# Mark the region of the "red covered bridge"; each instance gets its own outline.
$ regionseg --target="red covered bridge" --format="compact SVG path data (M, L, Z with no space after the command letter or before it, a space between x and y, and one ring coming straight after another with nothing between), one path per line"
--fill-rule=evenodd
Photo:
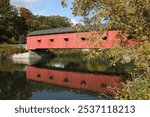
M71 27L66 27L68 28L62 28L48 29L44 30L34 31L29 34L28 33L27 40L27 48L28 50L45 49L61 49L59 48L65 49L69 49L73 48L82 49L97 48L101 48L102 46L105 48L112 48L113 44L116 40L116 36L118 33L119 32L115 30L113 31L108 31L104 32L105 36L104 34L102 40L102 44L97 44L97 45L93 47L95 41L90 41L86 38L88 38L92 37L92 32L84 32L86 33L77 32L77 30Z

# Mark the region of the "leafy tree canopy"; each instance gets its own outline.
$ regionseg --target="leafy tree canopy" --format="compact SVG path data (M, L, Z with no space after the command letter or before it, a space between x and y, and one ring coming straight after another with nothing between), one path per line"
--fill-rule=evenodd
M142 41L145 40L150 41L150 17L150 1L148 0L74 0L72 10L74 15L82 16L86 19L88 19L88 23L94 24L98 26L99 26L100 29L110 29L119 29L128 33L132 34L138 41ZM65 6L67 2L66 1L68 0L62 0L62 4ZM104 28L103 25L104 22L106 24Z
M150 99L150 82L149 84L150 78L150 0L73 0L73 5L72 10L74 15L83 16L84 21L90 25L93 25L97 27L101 30L112 29L121 30L125 34L121 36L123 36L127 37L127 34L129 34L133 37L136 42L138 42L136 46L128 48L120 47L103 52L110 58L111 58L112 65L121 64L125 64L126 62L125 58L126 59L128 59L134 63L135 67L134 71L130 73L128 73L132 79L132 83L131 81L126 84L124 84L124 88L122 91L118 90L115 99ZM67 0L61 0L63 6L67 6ZM97 53L95 52L97 56L97 54L101 55L101 53ZM105 25L102 24L105 23Z
M69 27L73 24L71 24L71 20L69 18L57 15L58 16L44 16L34 15L33 18L33 22L30 24L32 25L31 29L32 31L35 30L47 29L56 28Z

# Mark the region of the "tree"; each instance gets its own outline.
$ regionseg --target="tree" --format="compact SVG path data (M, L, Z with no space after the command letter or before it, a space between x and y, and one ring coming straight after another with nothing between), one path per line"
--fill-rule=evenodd
M26 34L27 30L26 22L24 18L19 15L19 13L18 9L14 6L10 5L10 0L1 0L0 3L0 18L1 16L0 21L0 42L17 43L18 41L19 35Z
M108 54L107 52L108 56L112 59L113 58L112 64L114 65L118 63L126 64L124 60L123 62L123 56L126 57L128 56L135 66L135 70L128 74L132 77L133 81L134 82L128 82L125 86L121 93L120 91L116 94L116 99L150 99L150 88L149 90L150 83L149 85L150 77L150 47L150 13L150 1L148 0L147 1L141 0L74 0L72 9L74 15L83 16L84 19L88 19L88 23L96 25L99 29L99 30L103 30L107 28L109 30L113 29L122 30L123 34L122 33L122 37L126 37L130 36L127 34L130 34L133 39L137 42L138 42L136 46L128 48L122 47L120 47L110 50ZM62 4L66 7L66 1L68 0L62 0ZM105 25L102 24L105 23Z
M22 7L19 9L20 15L23 21L25 21L26 27L26 33L24 34L27 34L27 32L31 31L32 26L33 22L33 14L32 13L29 9Z
M20 14L23 18L28 19L32 19L33 15L31 11L29 9L22 7L20 9Z
M12 17L12 12L11 11L12 7L11 7L9 2L11 1L9 0L1 0L0 3L0 18L1 16L0 21L0 36L1 40L0 41L8 40L6 39L12 35L8 32L11 32L13 29L13 25L11 21L13 16Z
M73 14L76 15L86 17L93 23L98 25L99 26L103 26L101 25L104 21L106 23L108 28L110 29L115 28L115 29L119 29L128 33L132 33L135 38L139 41L148 40L150 41L148 38L150 37L150 32L149 34L150 28L150 5L150 1L136 0L116 0L118 1L110 0L74 0L73 3L73 8L72 6ZM61 0L64 2L62 3L66 3L66 0Z
M37 16L33 16L33 22L32 23L30 22L32 26L30 30L33 30L31 31L36 30L48 29L55 28L70 27L71 25L71 20L69 18L60 16L41 16L35 15Z

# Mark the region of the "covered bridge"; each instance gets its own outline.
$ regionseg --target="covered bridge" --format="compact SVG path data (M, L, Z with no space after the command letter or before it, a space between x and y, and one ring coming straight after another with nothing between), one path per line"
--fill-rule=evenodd
M69 27L65 27L67 28L56 28L52 29L40 30L34 31L28 34L27 39L27 48L28 50L45 49L82 49L97 48L101 48L102 46L105 48L110 48L113 46L113 42L116 40L116 36L118 32L119 31L107 31L107 34L105 38L103 38L103 40L102 44L98 44L94 46L95 41L91 42L89 38L92 38L92 32L78 32L75 28Z

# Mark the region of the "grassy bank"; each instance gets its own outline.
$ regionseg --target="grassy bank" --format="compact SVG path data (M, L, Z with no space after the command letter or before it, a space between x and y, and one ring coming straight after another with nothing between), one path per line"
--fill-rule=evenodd
M0 44L0 57L1 59L4 58L8 57L14 54L25 52L25 49L23 47L19 46L11 46L6 44L2 44L1 46Z

